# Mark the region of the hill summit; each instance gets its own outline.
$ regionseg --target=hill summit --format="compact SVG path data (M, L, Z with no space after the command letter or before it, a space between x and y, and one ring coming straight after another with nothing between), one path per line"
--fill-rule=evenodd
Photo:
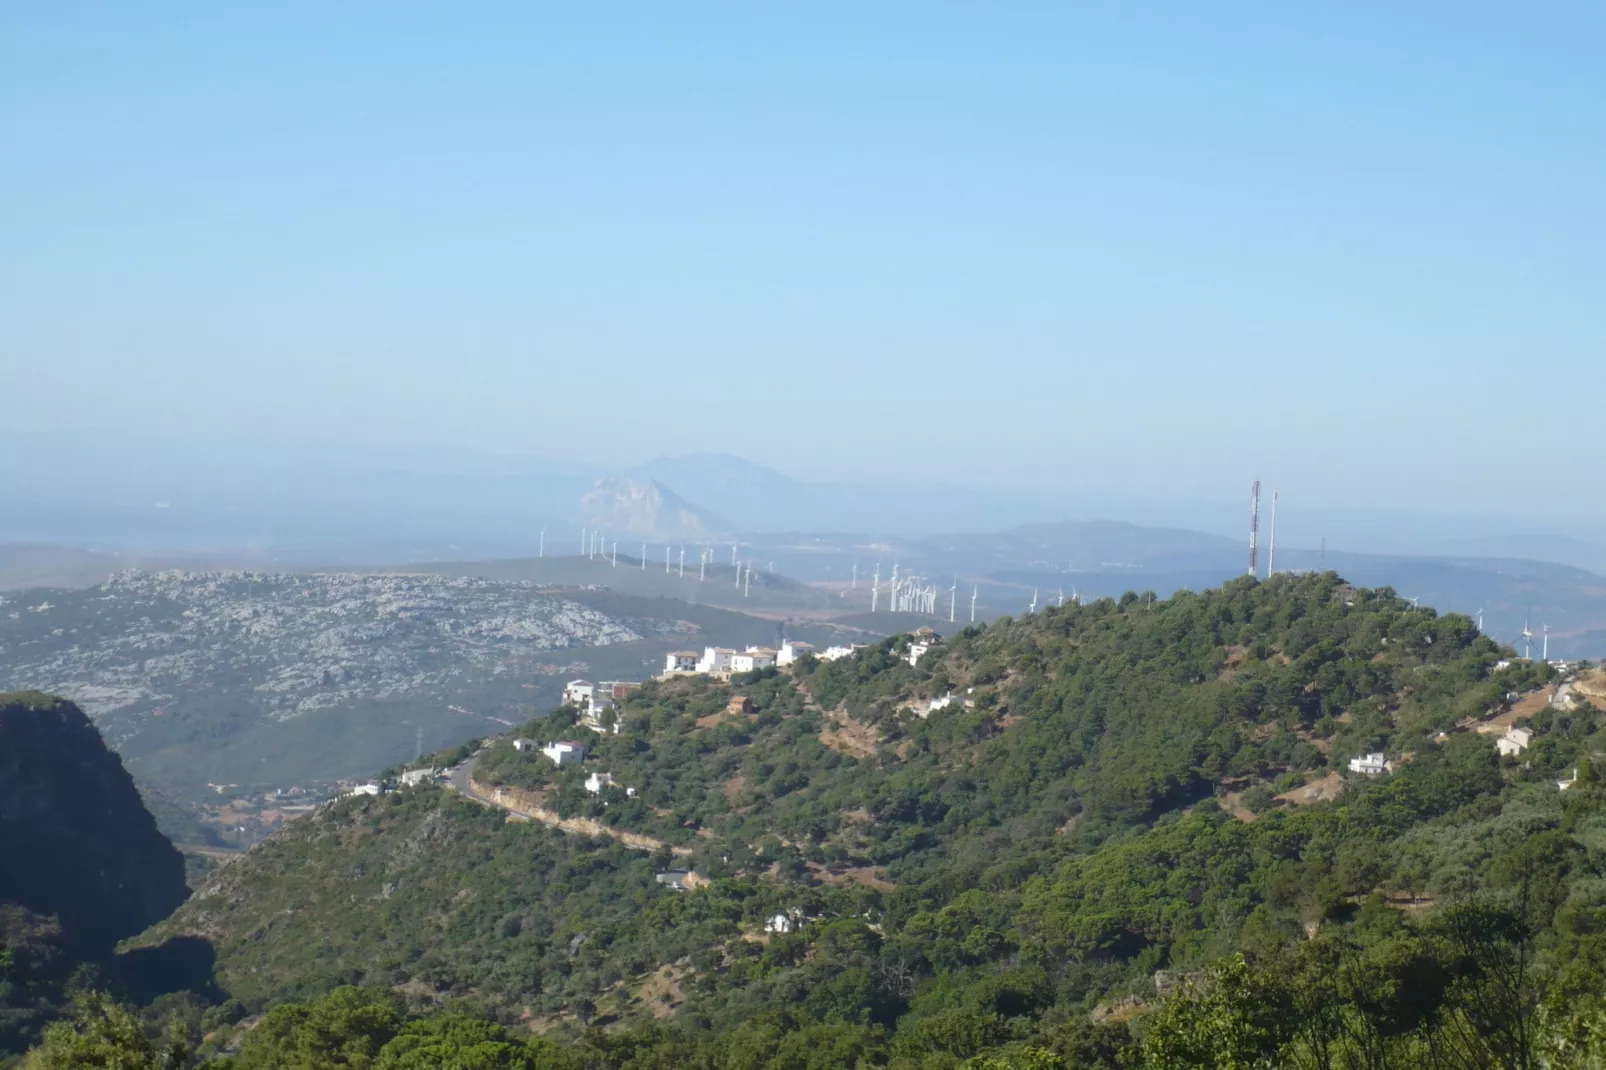
M615 532L660 539L706 539L730 528L726 523L703 512L654 479L644 481L622 476L601 478L581 500L581 517L587 526Z

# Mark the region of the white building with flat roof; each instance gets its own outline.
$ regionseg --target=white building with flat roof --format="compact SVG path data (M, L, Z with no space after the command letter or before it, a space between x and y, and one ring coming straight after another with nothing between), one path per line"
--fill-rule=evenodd
M570 741L557 741L546 745L541 748L541 753L559 767L579 763L584 760L585 746L579 743Z
M1380 775L1388 770L1388 765L1384 752L1374 752L1361 757L1351 759L1349 763L1349 772L1370 776Z
M596 691L596 684L586 680L572 680L567 683L563 692L563 704L586 708Z

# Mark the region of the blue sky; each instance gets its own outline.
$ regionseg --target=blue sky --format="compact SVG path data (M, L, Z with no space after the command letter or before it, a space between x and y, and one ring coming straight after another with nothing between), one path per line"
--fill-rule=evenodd
M1253 473L1316 502L1487 510L1598 485L1599 448L1589 445L1606 343L1606 9L1597 4L340 4L62 4L0 8L0 374L7 429L120 430L185 437L443 444L615 464L699 449L730 451L805 477L942 475L957 481L1055 484L1237 498Z

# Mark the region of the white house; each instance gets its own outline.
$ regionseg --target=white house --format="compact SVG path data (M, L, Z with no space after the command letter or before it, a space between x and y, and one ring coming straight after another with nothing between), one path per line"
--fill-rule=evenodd
M828 647L820 656L822 660L833 661L852 656L864 648L864 644L854 644L852 645L840 645Z
M658 883L678 892L686 891L692 882L693 873L689 871L670 870L656 873L654 878Z
M615 779L611 774L593 772L584 783L585 791L594 794L599 794L606 788L617 786Z
M777 659L776 651L769 648L749 647L746 651L733 654L730 660L730 671L734 673L750 672L774 666Z
M437 776L439 771L432 768L410 770L402 773L399 778L399 782L405 787L413 787L431 780Z
M1577 782L1578 774L1577 768L1574 768L1571 775L1568 779L1557 781L1559 790L1564 791L1568 789Z
M707 647L696 665L696 671L700 673L718 673L731 671L731 662L736 652L733 648L727 648Z
M927 706L926 715L949 707L955 700L953 693L949 692L943 696L930 699Z
M911 642L907 657L908 663L912 666L916 665L923 656L942 642L941 636L929 628L922 628L911 634Z
M583 744L570 741L557 741L541 747L541 753L558 766L577 764L584 760L585 748Z
M1384 753L1378 752L1351 759L1349 763L1349 770L1353 773L1370 776L1380 775L1388 770L1388 764Z
M563 692L563 704L584 708L588 705L596 690L595 684L586 680L572 680L567 683Z
M813 653L815 647L805 642L787 640L782 643L776 654L776 664L782 666L791 664L808 654Z
M786 934L798 931L803 926L803 919L801 911L793 909L786 912L778 913L766 919L764 929L766 933L777 934Z
M363 796L379 796L382 792L381 786L377 783L364 783L356 786L350 790L344 793L344 797Z
M518 738L513 741L513 745L516 751L522 753L527 751L536 749L538 745L535 741L525 738Z
M1515 756L1528 748L1532 738L1532 730L1521 728L1509 728L1505 736L1496 740L1497 751L1502 756Z
M698 672L699 655L694 651L677 651L666 654L664 674L693 673Z

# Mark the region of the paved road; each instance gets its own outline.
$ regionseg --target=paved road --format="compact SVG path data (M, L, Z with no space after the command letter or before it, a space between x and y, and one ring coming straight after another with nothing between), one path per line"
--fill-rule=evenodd
M463 762L447 771L447 781L450 787L468 799L489 807L502 810L517 820L531 820L530 815L515 810L476 790L471 784L474 765L478 757L486 748L487 744Z
M612 828L590 819L573 818L565 819L544 810L537 812L515 807L475 789L472 782L473 767L480 751L473 756L447 771L447 783L454 790L465 797L482 805L504 811L513 820L535 821L573 835L600 836L611 838L632 849L647 851L657 850L669 846L659 840L637 833ZM689 856L693 852L687 847L675 846L669 848L674 855Z

